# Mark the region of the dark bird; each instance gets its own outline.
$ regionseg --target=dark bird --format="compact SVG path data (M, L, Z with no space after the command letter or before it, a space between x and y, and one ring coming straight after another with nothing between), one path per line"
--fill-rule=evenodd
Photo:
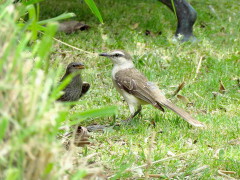
M123 96L125 100L128 104L131 114L131 116L126 120L128 121L137 115L141 110L141 106L146 104L150 104L162 111L164 111L163 107L167 107L176 113L189 123L194 126L199 127L204 127L203 123L200 122L195 119L188 113L174 104L164 96L159 88L153 83L148 81L146 77L136 69L132 61L131 56L127 52L120 50L115 50L109 53L102 53L98 55L103 56L110 58L114 65L112 71L112 77L113 83L119 93Z
M60 81L61 82L68 76L73 73L73 77L71 81L64 89L64 94L57 100L60 101L64 101L62 102L69 101L76 101L80 99L89 89L90 88L90 84L82 81L81 74L82 69L84 69L85 68L83 64L82 63L72 62L67 67L66 72Z
M91 27L81 22L77 21L66 21L64 22L59 23L59 28L58 30L62 32L66 32L64 33L69 34L76 32L77 31L82 31L87 30Z

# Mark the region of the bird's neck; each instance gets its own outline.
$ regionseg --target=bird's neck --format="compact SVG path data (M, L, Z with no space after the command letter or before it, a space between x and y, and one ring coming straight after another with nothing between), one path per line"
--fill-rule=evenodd
M121 70L129 69L130 68L134 68L134 65L132 61L130 61L120 64L114 64L113 70L112 71L112 75L114 79L116 73Z

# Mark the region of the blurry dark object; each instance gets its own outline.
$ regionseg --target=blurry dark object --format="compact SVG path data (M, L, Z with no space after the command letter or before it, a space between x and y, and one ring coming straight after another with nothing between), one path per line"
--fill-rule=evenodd
M183 42L186 41L195 41L196 39L194 35L193 34L193 26L197 18L197 13L193 7L187 2L184 0L173 0L174 3L174 7L173 8L172 1L172 0L160 0L161 2L167 6L174 12L174 8L175 9L178 22L177 27L177 29L175 33L175 37L181 41Z
M89 145L90 143L88 139L90 136L88 132L87 128L81 126L77 126L77 127L74 138L74 145L78 147L84 147L85 145Z
M64 32L67 34L69 34L73 33L77 31L82 31L87 30L91 27L81 22L77 21L64 21L66 22L61 22L59 25L59 31Z

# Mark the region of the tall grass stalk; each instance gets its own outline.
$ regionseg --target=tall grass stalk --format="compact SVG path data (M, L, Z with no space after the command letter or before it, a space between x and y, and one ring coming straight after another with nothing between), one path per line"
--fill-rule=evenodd
M60 103L56 103L56 97L59 96L61 88L57 90L52 90L58 80L59 74L61 69L53 69L49 68L48 56L51 51L54 36L57 29L57 24L52 21L47 21L45 28L41 29L38 23L36 10L33 5L21 5L14 6L9 0L0 6L0 147L0 179L61 179L73 177L79 179L87 174L88 170L83 162L74 165L72 160L76 160L74 151L65 151L60 141L56 138L59 133L59 128L69 117L68 113L69 108ZM21 18L24 18L26 14L30 14L26 23L20 23ZM107 113L109 115L114 113L116 109L109 107ZM44 35L40 37L38 33L40 29L44 31ZM77 161L83 161L79 157ZM95 110L92 114L96 116ZM90 113L87 117L91 117Z

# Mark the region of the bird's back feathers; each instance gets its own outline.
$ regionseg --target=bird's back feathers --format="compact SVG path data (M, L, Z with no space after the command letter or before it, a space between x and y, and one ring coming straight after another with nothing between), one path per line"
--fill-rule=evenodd
M148 81L146 77L136 69L134 68L130 68L122 70L121 70L116 73L114 78L115 82L118 87L119 88L133 95L141 100L153 105L155 107L163 111L164 111L163 107L162 106L166 107L170 109L176 113L189 123L194 126L199 127L203 127L204 125L200 122L195 119L188 113L175 105L163 95L160 89L153 83Z

